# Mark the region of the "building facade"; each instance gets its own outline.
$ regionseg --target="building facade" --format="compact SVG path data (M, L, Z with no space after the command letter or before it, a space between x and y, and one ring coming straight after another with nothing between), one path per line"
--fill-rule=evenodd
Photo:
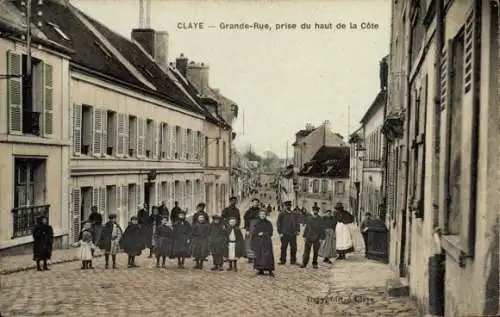
M394 171L406 174L397 178L396 188L388 198L396 200L389 204L391 231L391 262L409 282L410 292L422 311L447 316L484 315L497 315L499 311L498 198L498 129L498 58L499 54L498 1L424 1L393 3L393 21L391 62L395 62L390 72L389 99L389 112L384 129L397 152L396 167L389 165L387 173L394 179ZM404 101L400 103L397 89L391 88L398 83L399 67L407 80ZM440 279L427 268L432 259L443 259ZM431 296L430 291L443 287L444 297ZM401 51L407 51L406 65L397 59ZM409 39L405 49L395 40L402 37ZM403 118L397 116L397 108L405 109ZM431 305L428 299L434 299ZM399 201L394 196L402 197Z
M353 215L355 218L356 223L360 223L361 219L359 213L359 205L361 190L361 184L363 172L363 156L362 154L365 150L363 146L363 140L362 136L364 135L363 129L364 128L360 127L349 136L350 157L349 188L349 202Z
M338 147L333 147L323 146L317 152L298 174L298 188L297 203L300 208L304 208L310 212L315 203L320 207L321 212L328 210L332 210L336 203L341 202L347 209L349 205L349 193L348 189L349 181L349 164L350 148L346 146Z
M31 231L33 225L39 216L46 215L53 226L56 246L65 245L69 228L67 211L69 178L69 113L66 106L69 102L69 91L66 84L69 79L69 57L72 51L64 46L48 42L39 29L34 26L32 42L31 57L32 73L28 75L28 51L25 40L20 11L9 2L0 3L1 20L0 53L5 57L0 60L2 72L0 82L0 153L0 174L2 178L0 185L0 203L3 207L0 212L0 253L10 251L17 252L16 247L33 242Z

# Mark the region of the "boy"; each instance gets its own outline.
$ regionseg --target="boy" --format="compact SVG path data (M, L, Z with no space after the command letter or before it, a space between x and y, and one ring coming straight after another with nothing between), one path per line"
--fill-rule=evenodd
M119 242L123 234L121 227L116 223L116 214L110 214L108 218L109 219L102 230L99 245L100 249L104 250L105 254L105 269L109 269L109 258L111 254L112 260L112 265L113 269L116 269L116 255L119 251L120 247Z
M229 262L229 266L228 271L234 270L234 272L237 272L237 260L244 255L245 251L244 239L240 228L237 227L237 219L234 217L230 217L228 223L228 227L226 231L226 237L227 245L225 249L225 257Z

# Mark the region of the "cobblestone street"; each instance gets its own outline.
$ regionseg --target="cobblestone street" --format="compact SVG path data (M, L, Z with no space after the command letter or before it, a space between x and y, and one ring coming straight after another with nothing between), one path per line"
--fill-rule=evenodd
M292 265L277 266L276 277L257 276L245 259L240 260L239 272L210 272L211 259L206 263L203 271L193 270L191 261L187 261L186 270L176 269L176 260L169 260L166 269L155 269L153 261L144 254L138 260L139 268L125 269L126 255L120 255L118 270L103 270L103 257L95 259L96 270L90 271L81 271L79 262L71 262L52 266L50 272L25 271L2 276L1 286L0 311L3 316L177 316L327 316L401 316L416 317L416 313L408 298L390 299L385 294L385 281L392 276L386 265L366 260L359 255L353 255L346 262L338 261L331 265L321 263L318 271L311 268L303 269ZM275 236L275 259L279 258L279 242ZM299 237L298 259L301 259L303 243Z

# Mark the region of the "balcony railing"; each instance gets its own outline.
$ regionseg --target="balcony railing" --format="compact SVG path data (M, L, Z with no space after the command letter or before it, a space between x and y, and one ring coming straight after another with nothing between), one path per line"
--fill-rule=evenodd
M32 229L36 222L39 217L43 216L48 217L49 215L50 205L40 205L36 206L32 206L20 207L12 209L13 223L13 232L12 239L20 237L29 236L32 234Z
M23 133L28 134L30 134L38 136L40 135L40 122L41 114L40 112L28 111L24 110L23 113Z

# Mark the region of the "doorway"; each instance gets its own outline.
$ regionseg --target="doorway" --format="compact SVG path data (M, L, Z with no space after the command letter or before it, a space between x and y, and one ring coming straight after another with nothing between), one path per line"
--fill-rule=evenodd
M81 212L80 216L81 222L87 220L89 215L90 215L92 204L92 187L82 187L81 190L81 196L82 200L81 205Z

